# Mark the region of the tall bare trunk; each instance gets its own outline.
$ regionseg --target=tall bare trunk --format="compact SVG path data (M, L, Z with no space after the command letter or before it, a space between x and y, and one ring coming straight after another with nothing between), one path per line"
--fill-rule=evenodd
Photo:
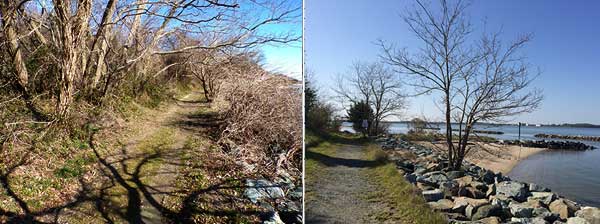
M456 168L453 165L455 161L456 155L454 155L454 149L452 128L451 121L451 113L450 96L448 91L446 91L445 101L446 107L445 115L446 127L446 142L448 146L448 154L449 164L452 168Z
M13 2L9 1L0 2L0 12L2 15L1 19L3 26L1 32L3 31L5 37L9 43L7 50L12 60L12 67L15 74L16 84L28 109L32 112L35 119L40 120L46 119L44 115L38 111L33 102L31 96L29 89L29 75L24 62L20 44L16 29L16 21L17 9Z
M98 49L96 64L96 69L93 76L90 91L95 90L100 80L102 75L106 72L106 67L104 61L107 53L108 47L108 41L110 38L112 28L113 14L115 13L116 7L118 0L109 0L106 8L103 14L102 19L100 24L100 28L97 32L92 43L92 48L91 53L89 57L87 57L91 59L92 54ZM91 68L86 70L87 74L91 74Z
M141 16L143 12L146 8L146 0L137 0L136 2L136 6L137 8L135 13L136 13L130 29L130 33L127 40L127 44L130 48L138 50L136 49L138 48L133 46L134 44L137 45L137 35L141 22Z
M9 43L8 51L12 57L12 61L13 67L15 71L16 77L21 89L26 92L28 91L28 72L23 61L21 49L19 43L15 26L16 18L16 10L15 5L8 2L1 4L2 22L4 31L7 39Z
M108 47L108 44L106 39L102 39L100 49L98 56L97 62L97 66L92 83L91 88L95 90L103 74L105 74L106 70L105 62L104 62L106 55Z
M61 50L59 55L61 60L59 67L60 75L59 94L57 104L56 112L59 119L63 119L68 116L70 106L73 100L75 78L79 75L83 73L83 69L80 64L86 56L81 54L85 52L85 46L89 29L88 25L91 14L91 0L82 0L78 2L75 15L72 15L72 8L71 1L67 0L54 0L54 4L57 14L57 24L60 35L59 46Z

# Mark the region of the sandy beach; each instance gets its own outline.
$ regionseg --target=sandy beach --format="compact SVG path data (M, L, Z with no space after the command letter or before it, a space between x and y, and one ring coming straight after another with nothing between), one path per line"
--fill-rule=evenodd
M477 143L474 147L466 156L466 160L484 168L497 172L501 172L505 174L509 173L520 161L534 154L547 150L544 148L539 148L512 146L490 143ZM428 142L416 142L419 144L439 150L445 150L445 144L439 143L440 144L435 144Z

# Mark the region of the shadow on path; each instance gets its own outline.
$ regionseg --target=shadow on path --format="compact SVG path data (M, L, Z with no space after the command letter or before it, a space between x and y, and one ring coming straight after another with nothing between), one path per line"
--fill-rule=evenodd
M198 186L178 186L176 181L164 182L152 182L147 179L162 175L177 176L185 167L204 172L229 172L226 167L215 161L201 161L200 165L193 165L179 160L182 152L192 150L181 146L147 148L142 152L130 151L131 145L125 145L119 149L105 149L96 144L94 136L98 130L90 134L87 142L100 168L93 171L100 173L100 179L88 180L82 176L78 178L80 188L71 200L52 207L36 209L17 192L13 188L14 171L19 167L26 166L30 156L24 154L20 160L14 159L15 163L8 167L0 167L0 195L14 202L16 208L9 210L0 209L0 223L64 223L70 220L88 220L87 223L196 223L197 217L203 215L233 220L241 216L263 216L266 212L248 205L252 203L240 195L239 191L245 189L244 177L232 178L222 178L208 181L206 185ZM177 101L179 109L173 119L161 124L155 123L156 126L167 125L203 137L208 137L218 129L221 121L216 113L194 113L197 109L208 108L207 104L201 101ZM156 161L174 167L168 170L160 169L156 172L146 172ZM177 198L180 202L179 207L165 202L165 197ZM192 159L200 160L205 158L199 157Z
M381 163L376 161L363 160L359 159L350 159L334 157L330 156L317 152L307 149L305 153L306 158L315 160L324 165L329 167L336 166L343 166L357 168L375 167L381 165Z

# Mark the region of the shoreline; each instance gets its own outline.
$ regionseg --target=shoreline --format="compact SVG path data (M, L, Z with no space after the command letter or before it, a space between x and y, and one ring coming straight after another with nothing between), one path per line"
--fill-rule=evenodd
M468 161L472 160L496 169L510 170L524 158L549 149L539 148L532 148L494 144L475 144L480 147L470 157L462 166L461 170L446 170L443 164L448 162L442 143L418 142L411 142L392 137L376 139L387 153L390 161L394 161L397 170L417 189L413 192L420 193L432 209L445 215L449 223L473 223L478 221L482 223L558 223L593 223L597 223L596 218L600 216L600 208L584 206L579 204L535 183L530 183L513 180L504 174L480 166ZM503 161L502 166L494 166Z
M481 143L476 146L477 148L472 150L465 158L465 160L483 168L491 170L495 172L500 172L505 175L506 175L522 161L531 156L541 152L547 151L550 149L544 148L522 147L514 145L504 145L493 143ZM436 144L429 142L414 142L417 144L431 148L441 152L441 151L445 151L445 147L443 143Z

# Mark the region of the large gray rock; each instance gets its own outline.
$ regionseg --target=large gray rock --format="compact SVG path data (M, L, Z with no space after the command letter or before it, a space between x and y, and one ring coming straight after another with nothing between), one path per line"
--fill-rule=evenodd
M419 167L415 167L414 174L421 175L422 175L427 171L424 167L418 166Z
M471 219L476 211L476 207L475 209L472 205L467 205L467 207L465 209L465 216L469 219Z
M578 206L573 202L565 199L557 199L552 202L549 206L549 208L551 212L559 214L560 218L562 219L566 219L573 216L575 211L578 210Z
M456 179L464 176L464 172L460 171L450 171L446 173L446 176L450 179Z
M590 223L595 224L600 224L600 208L592 207L582 207L581 210L577 211L575 214L575 216L579 217L584 219Z
M457 213L464 214L467 207L468 206L469 206L468 202L463 200L464 201L454 201L454 204L452 208L451 207L451 212L453 213Z
M490 200L492 204L496 204L499 205L504 208L508 208L508 206L512 200L513 199L511 199L504 195L494 195L490 197Z
M453 197L453 198L455 205L464 204L470 205L474 207L475 208L477 208L484 205L490 204L490 202L486 199L476 199L465 197Z
M484 183L477 181L472 181L470 185L473 187L474 187L479 190L485 192L488 190L488 186Z
M556 194L549 192L531 192L531 196L527 199L530 200L538 200L548 206L549 205L557 198Z
M514 203L510 203L509 206L508 206L512 215L513 216L519 218L529 218L533 217L533 212L534 208L528 206L528 205L524 203L520 203L512 202Z
M488 170L481 170L479 174L480 180L487 184L493 184L496 176L497 175Z
M566 224L594 224L592 223L591 223L584 219L580 217L570 217L572 218L568 218Z
M288 193L288 196L293 199L296 200L300 200L301 202L303 195L303 188L301 187L297 187L292 191Z
M407 181L412 184L415 184L417 181L417 175L416 175L413 173L409 174L408 174L404 176Z
M435 172L430 172L423 175L424 179L423 179L425 182L437 185L441 184L441 183L449 181L449 180L443 172L437 171L433 171Z
M458 195L459 186L458 183L452 180L444 182L443 181L440 185L440 190L442 190L445 194L447 196L454 196Z
M511 181L505 181L497 184L496 189L496 193L505 195L514 199L517 201L522 202L526 200L529 193L527 187L522 183Z
M436 201L437 201L444 198L444 192L438 189L434 189L434 190L423 191L422 194L424 198L427 202Z
M541 218L545 220L550 223L552 223L559 219L560 218L559 215L551 212L546 208L542 208L544 207L540 208L534 208L533 212L533 216L536 217Z
M479 220L487 217L494 216L501 216L502 214L502 209L500 206L488 204L489 205L484 205L478 208L471 218L473 220Z
M278 198L282 198L285 196L283 190L277 185L267 180L263 179L259 179L255 180L253 179L249 179L245 181L247 187L244 192L245 196L249 198L253 203L257 203L260 200L266 198L273 199Z
M478 220L478 223L485 224L499 224L501 223L501 219L499 217L491 216L493 217L489 217Z
M268 218L261 223L265 224L285 224L281 219L278 213L276 212L271 212L268 217Z
M428 202L428 204L432 209L436 211L447 212L451 211L454 205L454 203L450 200L446 199L442 199L434 202Z
M455 181L460 184L458 185L461 187L465 187L470 186L473 181L473 177L468 175L460 178L456 178Z
M449 221L449 223L463 223L465 221L469 220L465 215L457 213L443 213Z
M541 218L520 218L515 217L511 218L509 223L514 224L548 224L548 222Z
M460 187L458 191L458 196L462 196L479 199L485 198L485 193L482 192L474 187L470 187L470 186L468 187Z
M549 189L538 185L534 183L530 183L529 186L529 191L532 192L549 192Z
M397 169L400 169L406 171L404 172L409 172L409 173L414 171L414 164L412 164L412 163L400 160L398 160L397 159L396 164Z

